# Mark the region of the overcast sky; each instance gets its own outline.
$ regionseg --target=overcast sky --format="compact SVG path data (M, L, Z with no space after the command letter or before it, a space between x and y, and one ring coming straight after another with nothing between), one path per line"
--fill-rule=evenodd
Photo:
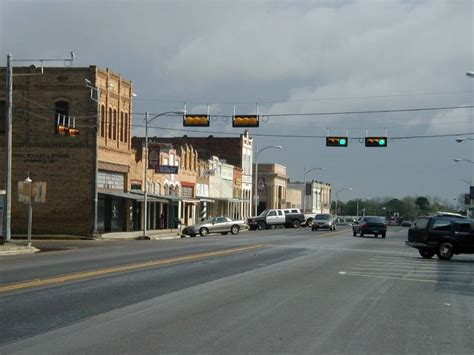
M133 111L158 113L170 110L182 110L185 101L189 112L205 112L209 103L213 115L232 115L235 101L237 113L254 113L258 102L260 114L339 112L474 105L474 80L464 74L474 68L474 6L472 0L426 1L378 1L374 0L342 1L99 1L0 0L0 64L5 65L7 52L18 58L56 58L68 56L70 49L76 52L75 66L97 65L110 68L132 81L137 95ZM354 191L339 194L341 200L382 196L402 197L408 195L438 196L448 201L469 190L467 184L459 179L474 179L474 165L466 162L454 163L453 158L474 159L474 140L458 144L453 137L442 138L390 140L390 137L436 135L474 132L474 109L457 109L440 111L273 117L252 131L259 147L280 144L283 150L268 149L260 155L259 162L287 165L291 180L302 180L304 169L322 167L326 170L309 173L308 177L332 183L335 189L351 187ZM176 118L163 118L153 124L168 129L152 129L152 135L218 135L243 133L221 118L199 133L187 132ZM349 138L383 134L388 129L388 149L368 149L357 139L350 139L348 148L326 148L324 139L299 137L349 133ZM141 124L143 117L134 115L134 124ZM134 134L143 134L141 128L136 127ZM292 137L273 137L264 135L286 135Z

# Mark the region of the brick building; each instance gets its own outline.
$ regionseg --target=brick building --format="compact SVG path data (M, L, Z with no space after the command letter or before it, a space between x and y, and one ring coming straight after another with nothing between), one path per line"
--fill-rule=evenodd
M33 67L14 67L13 74L12 189L12 233L26 233L27 208L18 202L17 182L25 179L28 173L34 181L43 181L47 183L46 203L34 205L34 215L33 234L53 233L86 235L92 233L94 212L95 161L98 151L98 185L101 189L126 191L131 153L131 139L132 83L114 72L94 66L80 68L44 68L43 74ZM126 210L133 209L133 198L126 202L111 194L99 194L98 222L102 230L125 230L134 226ZM5 154L5 100L0 102L0 139L1 153ZM99 106L100 114L97 118L98 107L85 83L85 79L100 89ZM5 97L5 68L0 68L0 97ZM79 134L75 136L63 135L60 126L79 129ZM4 189L4 159L0 159L1 183ZM99 137L99 149L96 144L97 125Z
M241 182L241 194L238 200L239 205L238 210L238 214L240 218L249 218L252 214L252 171L253 149L253 138L250 137L248 131L236 138L228 137L216 137L212 136L206 137L190 137L186 136L180 137L156 137L150 138L149 143L168 143L177 146L187 144L195 148L199 155L199 159L206 161L211 160L217 156L219 160L225 163L242 169ZM133 145L136 149L140 149L140 146L144 145L144 137L133 137ZM236 200L231 192L229 198L234 205ZM221 209L214 206L213 209L214 213Z

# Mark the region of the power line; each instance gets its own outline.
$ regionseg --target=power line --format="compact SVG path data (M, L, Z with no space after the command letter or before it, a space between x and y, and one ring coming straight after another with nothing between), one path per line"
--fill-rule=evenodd
M344 97L311 98L304 99L286 100L283 99L279 100L261 100L257 99L253 100L236 101L228 102L220 102L188 100L171 100L148 98L136 98L135 101L151 102L180 103L201 104L206 105L211 103L214 104L224 105L241 104L250 104L281 103L304 102L331 101L354 100L375 98L376 99L382 98L399 97L424 96L437 95L448 95L455 94L472 93L472 90L465 90L463 91L430 92L424 93L391 94L383 95L370 95L366 96Z
M434 107L418 108L396 109L376 110L354 111L313 112L309 113L292 113L270 114L260 114L261 117L272 117L276 118L281 117L289 117L312 116L346 115L359 114L391 113L408 112L433 111L444 110L463 109L474 108L474 105L468 105L466 106L448 106ZM232 115L210 115L211 118L232 118ZM141 112L134 112L131 114L138 115L144 115L147 113ZM162 117L174 117L178 115L162 115ZM158 113L150 113L149 111L149 116L158 115Z

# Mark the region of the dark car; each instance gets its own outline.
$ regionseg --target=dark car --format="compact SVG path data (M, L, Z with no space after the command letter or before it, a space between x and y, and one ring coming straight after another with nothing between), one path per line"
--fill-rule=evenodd
M379 234L384 238L386 237L387 226L385 222L384 218L376 216L364 216L357 221L353 223L353 236L357 236L358 233L362 237L368 234L374 235L377 238Z
M469 253L474 253L474 221L463 216L443 215L418 217L413 226L409 229L407 245L418 249L420 254L424 258L431 258L436 254L440 260L450 260L454 254Z

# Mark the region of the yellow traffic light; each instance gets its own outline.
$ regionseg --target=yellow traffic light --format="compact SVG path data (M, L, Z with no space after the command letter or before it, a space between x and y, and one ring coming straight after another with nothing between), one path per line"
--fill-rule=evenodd
M57 125L57 133L61 135L67 135L69 130L69 128L67 126L63 125Z
M69 128L68 132L69 136L74 136L79 135L79 129L75 128Z
M232 126L235 127L259 127L259 116L257 115L239 115L233 117Z
M183 126L186 127L209 127L210 125L210 120L208 115L196 115L188 114L183 116Z

